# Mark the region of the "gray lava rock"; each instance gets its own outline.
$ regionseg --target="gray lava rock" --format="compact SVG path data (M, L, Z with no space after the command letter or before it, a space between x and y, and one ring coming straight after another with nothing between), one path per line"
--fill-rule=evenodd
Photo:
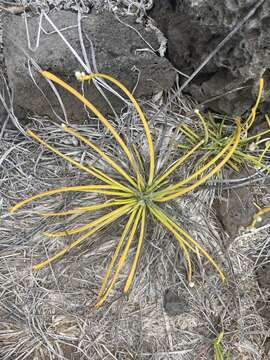
M122 82L131 90L136 86L135 97L148 99L153 95L164 89L168 89L173 85L175 78L175 71L167 59L160 57L149 49L148 42L156 51L160 45L155 30L146 29L142 24L136 24L133 17L121 18L128 26L117 20L111 13L105 12L101 13L92 13L82 18L82 28L85 39L86 54L91 54L90 40L92 41L95 52L95 56L99 72L106 73L111 75ZM83 70L64 42L60 38L56 32L52 33L52 27L44 20L43 27L47 34L41 31L40 44L35 52L28 49L24 17L8 15L3 20L4 24L3 29L4 55L9 83L14 92L14 99L15 113L19 117L27 112L52 115L50 107L42 94L38 89L29 75L28 66L28 60L24 50L37 62L42 69L50 71L77 89L81 90L81 84L74 78L74 72ZM77 52L81 55L77 24L77 14L65 11L51 12L49 17L59 29L64 29L63 34ZM81 121L86 118L86 114L81 103L62 89L57 88L62 98L70 121ZM62 117L62 112L56 96L47 83L40 75L33 71L35 80L40 88L46 95L54 110ZM94 103L101 112L106 113L110 112L109 107L94 85L85 84L85 96ZM39 17L28 18L29 30L32 46L34 46L38 31ZM105 91L115 109L119 111L123 106L122 100ZM140 80L137 85L138 75Z
M269 206L269 198L270 190L268 182L264 182L266 183L258 185L253 184L245 185L230 189L231 190L224 190L220 198L217 198L214 203L214 207L218 218L222 225L225 231L229 234L232 239L239 234L240 227L245 228L251 224L253 217L257 212L258 210L254 204L258 204L263 208ZM226 175L226 179L242 179L252 175L256 172L254 169L242 169L238 174L232 170ZM268 224L270 220L270 214L269 213L262 215L262 221L257 223L255 226L260 227Z
M222 95L219 99L208 102L207 106L216 111L224 112L228 114L240 114L247 110L253 104L258 80L261 75L266 81L265 101L270 102L269 80L270 76L270 1L266 0L246 23L209 62L186 89L190 93L201 103L217 96ZM258 0L171 0L167 2L163 0L155 0L154 6L149 15L154 18L158 26L168 39L168 57L177 69L189 75L199 66L216 47L249 12L257 4ZM225 96L223 94L239 87L245 87L240 91L233 92Z
M1 130L2 124L3 124L8 114L5 109L1 101L1 98L0 101L0 132Z
M5 73L4 75L3 67L1 61L0 62L0 87L1 91L0 96L0 134L2 129L2 124L4 124L8 114L4 105L2 101L2 98L6 103L6 105L9 109L10 103L9 98L7 92L6 85L4 81Z
M189 306L187 298L183 295L180 296L171 290L169 290L169 289L165 291L164 298L164 308L167 314L171 316L176 316L186 312L189 310Z
M264 288L270 290L270 264L268 263L264 265L257 270L257 274L258 282L261 288ZM270 318L270 311L269 313L269 320Z
M253 190L252 186L243 186L223 192L221 199L216 199L214 203L215 211L216 209L217 216L223 227L230 237L233 238L238 235L240 227L245 227L249 226L257 210L254 204L255 199L253 194ZM231 179L236 179L246 177L251 174L249 174L243 170L241 173L233 173L228 177Z

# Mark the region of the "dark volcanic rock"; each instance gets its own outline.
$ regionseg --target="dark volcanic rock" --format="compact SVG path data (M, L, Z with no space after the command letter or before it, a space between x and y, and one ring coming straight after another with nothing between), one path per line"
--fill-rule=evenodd
M240 227L245 227L249 226L253 218L253 216L257 211L254 205L255 200L252 189L252 186L244 186L243 187L239 187L230 190L224 191L220 199L216 199L214 204L218 219L219 219L224 229L232 239L233 238L238 235ZM234 173L228 176L231 179L243 178L248 176L247 172L242 172L240 174Z
M7 108L10 108L11 106L4 79L5 75L3 70L1 66L1 61L0 64L0 87L1 91L0 96L0 134L2 129L3 124L7 118L8 112L7 112L3 102L4 101Z
M231 114L241 114L253 104L255 88L259 77L263 76L266 81L265 101L270 101L269 87L270 69L270 1L266 0L246 23L209 62L186 89L190 93L199 101L203 102L239 87L245 88L207 103L211 109ZM179 70L189 75L199 66L216 47L249 12L257 4L258 0L173 0L165 2L164 0L155 0L155 4L150 14L168 39L168 58ZM253 98L251 93L253 87Z
M258 185L251 184L249 185L245 185L223 191L220 198L216 199L214 203L214 206L219 220L223 226L224 230L233 238L239 234L240 228L245 228L249 226L258 210L255 205L255 203L261 206L262 208L268 205L267 199L269 198L269 186L266 184L259 186L261 191L258 191ZM249 171L242 169L239 174L231 170L230 172L226 177L231 180L236 179L241 179L246 178L254 173L254 169ZM255 227L263 226L269 223L270 217L269 213L262 216L262 221L257 223Z
M257 274L258 282L261 288L264 288L269 290L270 292L270 263L268 263L259 268L259 269L257 272ZM270 321L270 311L268 315Z
M99 72L110 74L122 82L131 90L135 87L139 76L139 81L134 94L139 98L149 98L163 89L171 88L175 78L175 71L167 59L160 57L149 49L148 42L156 51L160 45L155 31L146 28L141 24L136 24L132 16L122 19L129 27L120 22L110 13L93 13L82 18L82 28L85 38L86 52L91 59L91 39ZM52 33L52 28L44 18L43 27L47 33L41 32L39 47L34 52L28 49L24 17L8 15L4 19L4 31L3 35L5 60L9 82L14 92L14 105L17 116L28 111L40 114L52 114L47 101L35 85L29 74L27 57L23 51L24 50L38 63L41 68L52 72L76 88L80 90L81 84L74 78L74 72L83 70L76 59L57 33ZM77 26L78 21L77 14L64 11L58 11L49 15L51 19L59 29L68 28L62 31L63 34L80 56L82 55L79 39ZM71 121L80 121L85 118L86 114L81 103L61 89L58 89L66 109L68 117ZM34 72L34 78L41 90L45 93L54 110L62 116L62 112L57 99L47 82ZM105 113L109 111L108 106L94 85L85 84L85 95L97 106L100 111ZM38 31L39 17L28 18L32 47L34 47ZM122 109L123 103L113 95L106 92L116 110Z
M1 132L2 125L4 122L7 116L7 113L4 107L1 102L1 99L0 101L0 130Z
M171 316L174 316L179 315L189 310L189 306L187 298L182 294L181 293L181 297L171 290L169 290L169 289L165 291L164 298L164 308L167 314Z

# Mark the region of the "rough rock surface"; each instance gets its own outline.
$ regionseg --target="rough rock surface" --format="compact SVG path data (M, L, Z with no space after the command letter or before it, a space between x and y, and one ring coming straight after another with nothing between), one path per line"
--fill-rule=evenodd
M231 190L224 190L219 198L215 200L214 205L218 217L224 229L232 239L239 234L240 228L245 228L251 224L254 214L258 211L254 203L259 204L261 207L268 206L269 190L269 186L265 184L265 186L261 186L258 191L258 186L251 183L250 185L245 185L230 189ZM231 172L227 177L229 180L246 178L251 175L254 171L249 171L242 169L240 173ZM266 225L270 219L269 213L262 217L262 221L256 225L262 226Z
M269 86L270 64L270 35L269 31L270 19L270 2L267 0L262 4L251 18L246 23L201 71L186 90L194 96L198 101L203 102L239 87L246 87L242 90L234 92L206 104L212 109L230 114L235 113L240 114L249 108L253 102L251 91L253 86L253 99L258 78L263 75L266 81L267 91L265 91L265 101L270 101ZM155 0L154 6L149 15L155 19L158 26L168 39L168 58L179 70L189 75L199 66L216 47L249 12L256 4L258 0L226 0L222 1L210 0L171 0L167 2L163 0Z
M246 227L252 222L252 217L257 210L253 204L254 199L252 194L246 187L242 187L230 190L229 195L225 196L220 200L216 200L215 205L218 217L224 229L232 239L233 238L238 235L240 227Z
M0 75L2 75L3 61L3 57L2 40L2 30L1 17L1 13L0 16ZM1 125L2 121L3 123L6 116L6 112L3 105L1 101L0 102L0 123ZM0 87L3 94L4 89L2 81L0 81Z
M110 74L122 82L131 90L136 87L135 95L140 98L149 98L163 89L171 88L175 78L175 71L167 59L160 57L154 52L149 50L148 42L156 51L160 46L156 32L151 29L147 29L141 24L136 24L134 18L128 17L122 19L127 25L117 20L112 14L104 12L102 13L92 13L82 18L82 29L85 36L85 45L87 54L91 53L90 39L92 41L99 72ZM51 71L79 90L81 86L73 75L75 70L83 70L76 59L57 33L47 34L41 32L39 47L34 51L29 50L26 37L25 24L23 17L9 15L4 18L4 31L3 35L4 47L4 55L9 83L14 92L14 99L15 113L19 116L27 111L51 115L50 107L44 97L35 85L29 74L27 57L22 50L23 49L36 61L43 70ZM63 31L63 34L77 52L81 55L77 24L78 19L75 13L63 11L50 13L51 19L59 29L74 26ZM64 91L59 89L68 117L72 121L80 121L86 117L83 107L78 101ZM34 72L34 78L41 90L45 93L54 110L62 117L62 113L57 98L44 79ZM93 85L87 86L85 88L85 95L103 112L109 112L109 107ZM39 17L33 17L28 19L32 47L35 45L39 21ZM119 110L124 104L116 97L107 93L114 107ZM52 29L44 19L43 28L50 33Z
M179 295L169 289L165 291L163 300L164 306L165 311L168 315L173 316L179 315L189 311L189 307L188 300L183 294Z
M241 227L247 227L251 223L253 216L256 212L256 208L254 205L255 200L252 186L243 186L228 190L224 190L220 198L216 199L214 203L214 206L217 213L217 216L227 234L233 239L236 235L237 236ZM240 172L242 173L237 174L233 172L229 175L228 175L230 179L240 179L248 176L249 174L245 171Z

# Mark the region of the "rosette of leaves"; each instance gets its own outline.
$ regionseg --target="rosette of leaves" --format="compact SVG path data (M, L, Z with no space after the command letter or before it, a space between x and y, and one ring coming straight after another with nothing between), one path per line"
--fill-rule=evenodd
M170 182L172 175L178 171L180 166L204 145L205 139L201 139L162 172L157 171L157 162L152 134L145 116L138 103L128 89L120 82L108 75L102 74L76 75L81 82L95 78L101 78L114 84L131 102L138 113L144 132L144 136L148 150L143 159L138 151L131 151L132 146L126 142L111 122L107 120L97 108L80 93L69 85L48 71L41 71L42 76L60 86L73 95L97 117L107 130L125 157L126 167L122 166L96 143L89 138L82 135L70 127L63 125L63 130L73 136L102 158L107 164L111 172L92 166L80 163L73 158L61 152L44 141L30 129L27 134L48 149L90 176L92 181L90 185L70 186L49 190L32 196L18 203L9 211L13 213L23 206L42 198L65 192L85 192L94 193L100 197L100 202L96 201L90 205L84 204L80 207L72 208L62 212L48 212L40 215L50 217L57 217L80 214L94 213L101 209L106 210L104 215L96 217L88 223L84 225L61 231L44 233L50 237L60 237L68 235L79 236L60 251L34 266L32 270L38 270L59 259L84 241L111 224L123 221L123 230L110 260L97 298L96 307L100 307L104 302L112 290L124 265L131 248L135 246L136 250L126 280L123 291L128 293L133 281L144 242L146 221L151 217L158 223L163 225L176 239L183 253L187 268L188 281L191 282L192 274L192 268L191 253L203 255L212 265L218 273L223 282L224 274L216 262L201 245L197 242L169 216L164 211L164 204L194 190L222 168L231 158L237 149L240 139L241 128L239 119L236 119L236 130L224 143L223 147L203 165L181 180L174 182ZM93 177L96 181L93 185Z
M268 128L255 134L251 134L255 123L257 110L262 97L264 83L263 79L260 79L257 99L248 116L243 122L242 120L240 139L238 146L228 161L226 165L238 172L244 163L246 162L250 163L253 167L265 170L269 172L270 168L268 164L264 160L267 153L270 147L269 134L270 136L270 119L268 115L265 115L265 120ZM186 124L179 125L180 132L185 136L186 144L177 145L181 148L188 150L204 138L204 143L199 150L203 153L198 162L198 166L201 166L220 151L227 142L231 132L232 124L224 117L222 121L216 118L209 113L207 116L202 115L199 110L194 110L200 120L202 125L201 130L195 130L190 126Z

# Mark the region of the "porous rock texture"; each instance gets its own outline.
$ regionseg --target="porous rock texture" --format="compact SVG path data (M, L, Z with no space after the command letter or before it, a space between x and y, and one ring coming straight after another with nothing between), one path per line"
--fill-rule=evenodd
M252 186L249 187L246 185L244 186L226 191L223 192L223 196L215 201L214 205L217 213L217 216L221 223L224 229L230 238L229 242L233 240L239 233L239 229L248 227L252 220L254 213L256 213L256 208L254 205L254 196L252 190ZM234 179L239 177L238 173L236 176L232 176L233 180Z
M253 104L254 94L257 90L257 83L260 76L265 77L266 85L264 97L265 102L270 101L269 91L270 65L270 34L269 30L270 22L270 2L266 0L243 26L208 63L185 90L194 96L198 101L203 102L207 101L207 106L216 111L220 111L229 114L241 114ZM175 67L189 76L249 12L259 2L255 0L171 0L166 2L162 0L155 0L153 9L148 13L156 22L158 26L168 39L168 57ZM210 99L240 87L244 87L241 91L239 90L217 99L208 102ZM253 98L249 95L251 86L253 89Z
M94 59L91 53L91 41L93 45L95 59L99 72L110 74L123 83L131 90L136 87L135 97L149 99L153 95L172 86L175 78L175 71L167 59L157 55L160 45L157 33L151 28L146 29L144 25L136 23L133 17L117 18L110 13L104 12L93 12L90 14L82 17L82 28L85 44L86 53L90 61ZM48 84L37 72L33 71L34 78L37 84L49 100L50 106L37 87L29 74L27 53L41 68L52 72L77 89L81 90L81 85L74 77L75 70L84 71L67 46L53 30L45 19L41 25L46 32L41 31L39 45L33 52L29 49L24 18L20 16L8 15L3 20L3 29L4 55L9 83L14 93L14 110L17 116L21 117L27 112L52 115L51 106L59 116L63 118L63 114L57 98ZM78 17L75 13L64 11L56 11L49 14L50 18L58 29L66 29L61 31L73 48L82 56L78 32ZM75 99L65 91L58 89L70 121L81 121L87 116L80 102ZM85 96L93 102L101 112L106 113L111 111L105 100L93 85L86 85L85 90ZM31 48L35 47L38 31L40 16L28 18L28 25L31 43ZM123 101L112 94L105 92L116 110L120 110L123 106ZM151 50L150 45L155 51Z
M226 179L236 184L234 188L232 184L230 189L224 189L219 197L215 198L214 205L217 215L217 216L223 227L223 228L230 238L229 242L233 241L236 236L240 235L242 229L246 229L251 224L254 215L258 210L254 204L259 204L263 207L268 207L270 195L269 185L269 181L262 183L258 183L252 182L252 176L254 176L255 172L252 168L246 168L242 168L239 174L231 170L226 170ZM262 219L258 226L263 226L269 223L270 218L269 214L265 214ZM250 183L246 180L249 179Z

